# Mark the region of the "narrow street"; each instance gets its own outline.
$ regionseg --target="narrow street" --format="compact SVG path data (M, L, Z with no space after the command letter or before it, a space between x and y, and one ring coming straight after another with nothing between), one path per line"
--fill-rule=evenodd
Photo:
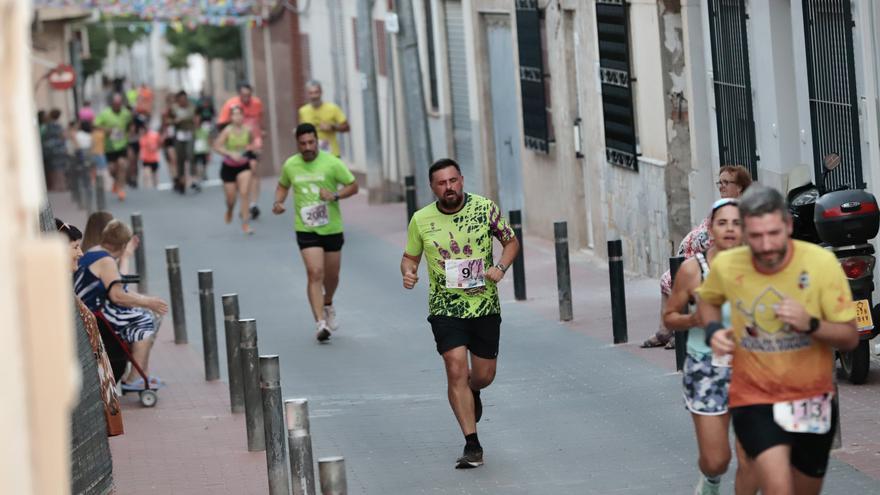
M134 211L143 212L150 292L168 297L164 246L179 245L181 255L190 356L200 367L201 342L196 271L213 268L224 380L225 372L220 294L238 292L242 317L257 318L260 354L280 354L284 398L308 397L315 457L344 455L350 493L377 494L449 493L544 494L668 494L690 493L697 478L695 441L690 420L681 403L680 376L672 372L670 351L637 349L637 344L653 324L655 280L635 279L627 285L631 344L611 347L606 268L572 254L576 321L563 325L555 320L556 295L552 251L538 241L526 245L530 301L514 302L510 275L502 283L502 343L496 382L483 393L485 412L479 428L487 465L469 472L452 470L464 442L447 402L443 370L427 321L427 276L412 292L402 289L398 266L405 237L405 205L367 206L365 193L343 202L346 231L341 286L335 301L341 326L328 345L317 345L305 295L305 274L293 237L291 212L277 218L267 211L274 180L263 181L263 215L253 224L257 234L246 238L236 224L224 225L221 188L209 187L199 195L178 196L168 191L132 191L126 203L108 202L115 216L128 220ZM128 458L120 454L143 429L161 428L161 422L133 419L173 413L170 399L151 410L141 409L133 397L125 397L127 435L112 439L118 493L142 493L127 483ZM833 458L824 494L880 493L880 482ZM214 460L189 458L184 449L166 452L149 466L159 472L196 463L213 464ZM166 395L175 395L174 366L157 358L156 372L170 383ZM158 337L162 343L173 339L169 320ZM843 387L844 419L848 416L847 401L854 387ZM207 434L211 418L203 417L204 432L193 429L187 435ZM264 467L263 453L251 453L250 462ZM844 421L844 442L863 443L869 439L848 437ZM732 493L732 465L723 493ZM182 484L173 493L200 493ZM872 460L855 449L853 457Z

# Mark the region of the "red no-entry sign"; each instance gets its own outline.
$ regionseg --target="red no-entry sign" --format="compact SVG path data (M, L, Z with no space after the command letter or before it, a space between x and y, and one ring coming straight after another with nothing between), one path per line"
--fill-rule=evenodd
M48 79L52 88L56 90L67 90L73 87L76 79L75 73L73 67L67 64L60 64L49 73Z

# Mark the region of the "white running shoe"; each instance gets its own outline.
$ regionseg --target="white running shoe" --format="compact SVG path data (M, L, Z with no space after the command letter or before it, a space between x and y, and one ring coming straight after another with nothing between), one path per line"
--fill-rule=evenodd
M325 305L323 308L323 315L328 327L332 331L336 331L339 326L336 320L336 313L335 308L331 305Z
M325 320L321 320L316 323L317 330L316 337L319 342L323 343L329 340L331 333L328 325Z
M700 479L695 489L694 494L697 495L720 495L720 483L713 483L706 478L706 476L701 474Z

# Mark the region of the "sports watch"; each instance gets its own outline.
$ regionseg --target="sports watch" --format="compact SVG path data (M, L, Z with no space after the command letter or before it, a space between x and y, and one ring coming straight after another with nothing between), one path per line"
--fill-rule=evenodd
M809 321L809 327L807 331L804 333L809 334L811 334L815 332L819 329L821 322L818 318L814 317L811 317Z
M494 266L504 273L506 273L506 271L508 267L504 265L504 264L499 262Z

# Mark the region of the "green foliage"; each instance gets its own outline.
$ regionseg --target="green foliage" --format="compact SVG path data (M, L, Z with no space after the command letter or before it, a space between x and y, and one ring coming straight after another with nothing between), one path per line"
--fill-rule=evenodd
M209 60L218 59L228 61L239 60L242 56L242 49L239 28L232 26L222 26L200 25L195 30L184 29L180 31L169 29L166 34L168 42L174 47L174 51L167 57L170 65L185 59L189 54L199 54Z
M88 25L87 28L89 41L90 57L83 59L83 79L87 80L91 76L100 72L107 57L110 43L114 41L119 45L125 47L130 47L147 35L148 31L142 26L125 24L126 21L140 21L133 17L117 17L115 18L105 19L98 23ZM114 21L122 21L122 25L114 25ZM110 21L109 28L106 21Z

